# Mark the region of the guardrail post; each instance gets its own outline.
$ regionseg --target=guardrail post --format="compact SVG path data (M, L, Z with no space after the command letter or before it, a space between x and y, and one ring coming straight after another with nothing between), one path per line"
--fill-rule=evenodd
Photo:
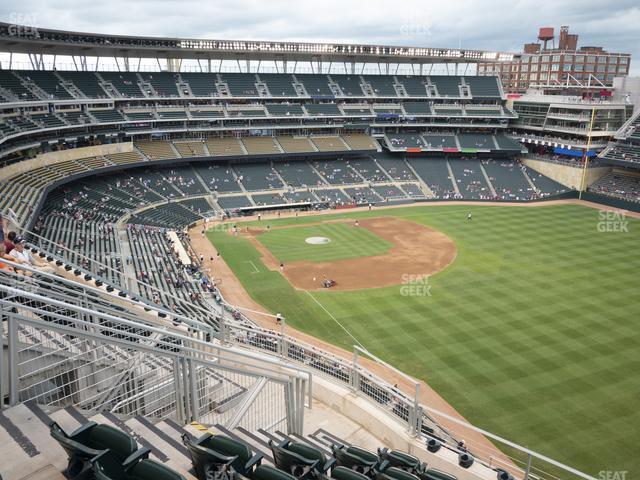
M421 421L420 396L420 384L416 382L415 386L415 390L413 410L413 417L411 426L413 431L412 434L415 436L419 435L421 428Z
M3 379L4 379L4 351L5 339L4 330L3 327L0 331L0 413L4 406L4 399L5 395ZM4 321L5 315L5 310L4 306L0 306L0 314Z
M189 388L191 400L191 404L192 418L197 421L200 416L199 400L197 392L197 366L193 360L191 358L187 361L189 373Z
M285 320L284 316L280 316L280 332L278 342L278 346L280 355L285 359L287 355L285 337Z
M181 366L181 374L182 380L181 387L183 395L184 400L185 416L186 423L191 422L193 419L191 408L190 393L187 363L185 358L181 358L179 359Z
M354 346L353 360L350 375L350 384L352 391L357 392L358 388L358 378L359 374L358 369L358 351Z
M176 408L176 417L179 424L183 425L187 423L187 421L184 409L184 395L180 378L180 361L178 358L174 358L173 362L174 388Z
M527 457L527 464L525 472L524 479L522 480L527 480L529 479L532 462L532 458L531 454L528 454Z
M17 320L11 316L8 316L8 372L9 394L9 403L11 407L18 403L18 373L17 351L18 351Z

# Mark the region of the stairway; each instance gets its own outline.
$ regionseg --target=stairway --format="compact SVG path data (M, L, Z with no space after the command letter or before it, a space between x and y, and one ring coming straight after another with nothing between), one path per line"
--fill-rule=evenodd
M181 436L186 430L170 420L165 420L155 424L142 417L123 419L107 412L85 417L82 412L71 407L50 411L31 402L27 402L2 411L0 415L0 440L2 444L0 451L0 464L3 469L2 473L6 479L36 479L42 470L47 471L50 476L41 476L48 479L64 478L61 473L67 466L67 456L62 448L50 435L49 426L52 421L57 422L68 434L88 421L111 425L133 436L140 447L147 447L151 449L150 458L164 464L191 480L196 478L192 473L192 464L187 450L182 443Z
M140 416L122 418L108 412L89 415L73 407L54 409L39 406L33 402L27 402L3 410L0 414L0 462L4 479L37 480L61 480L65 478L61 472L67 467L67 455L57 442L50 435L50 423L55 422L68 434L89 421L112 426L134 437L140 448L146 447L151 450L150 458L163 464L181 474L188 480L195 480L190 456L180 437L185 433L197 438L206 432L225 435L247 443L257 453L263 453L263 464L274 464L269 445L269 439L278 443L285 439L300 441L323 451L326 455L330 455L332 444L350 445L347 441L319 428L305 436L284 433L277 429L272 433L262 429L252 432L240 427L231 431L219 424L205 426L196 422L183 426L168 418L156 423Z

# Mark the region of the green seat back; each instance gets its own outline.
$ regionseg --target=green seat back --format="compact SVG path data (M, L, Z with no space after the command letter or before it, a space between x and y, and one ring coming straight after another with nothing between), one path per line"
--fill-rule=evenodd
M98 450L104 450L108 449L115 457L119 458L121 463L139 448L134 438L123 432L115 428L108 425L100 424L88 431L86 444L91 448Z
M419 480L418 477L399 468L394 467L390 467L385 470L384 474L388 477L394 480Z
M299 442L295 442L291 441L287 447L287 449L305 458L313 460L318 460L321 465L324 465L326 462L326 458L324 454L320 450L306 444Z
M155 461L147 459L143 459L126 472L126 480L186 480L182 475Z
M349 446L346 450L348 453L356 456L368 462L373 462L377 463L379 459L378 460L378 456L373 453L358 447L353 446Z
M267 465L262 465L257 467L252 477L252 480L297 480L294 476Z
M417 458L411 455L404 452L394 450L387 453L386 458L394 465L403 465L409 467L416 468L421 465L421 461Z
M245 444L228 437L221 435L214 435L209 440L209 444L208 448L215 450L228 456L237 456L245 463L250 460L253 454L250 448Z
M421 477L426 480L458 480L455 476L439 470L433 469L428 469Z
M360 473L354 471L346 467L338 466L332 470L331 478L338 480L371 480L367 476Z

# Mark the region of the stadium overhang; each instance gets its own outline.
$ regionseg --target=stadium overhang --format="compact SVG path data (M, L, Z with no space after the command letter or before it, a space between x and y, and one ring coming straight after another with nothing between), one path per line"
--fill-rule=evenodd
M442 63L474 63L490 61L512 61L514 54L506 52L464 49L334 43L286 42L244 40L217 40L110 35L47 29L0 22L0 52L20 54L94 57L147 58L177 60L216 60L314 62L385 63L419 64Z

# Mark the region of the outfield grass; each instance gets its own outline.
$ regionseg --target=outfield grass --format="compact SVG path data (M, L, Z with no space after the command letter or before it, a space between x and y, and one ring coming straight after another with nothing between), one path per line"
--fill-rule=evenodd
M328 223L303 227L272 230L258 235L257 239L270 250L273 255L280 261L289 262L299 260L306 260L318 263L369 256L383 255L394 245L379 237L367 229L355 227L352 223ZM304 241L309 237L327 237L332 241L328 244L312 245Z
M410 375L424 379L472 423L596 476L601 470L637 472L640 440L640 326L640 254L640 221L629 219L629 233L598 233L598 210L573 205L532 208L473 206L473 223L465 220L469 207L435 206L344 214L350 217L393 215L439 229L454 239L459 253L452 266L430 278L431 296L402 296L399 286L356 292L313 292L314 297L369 350ZM347 349L354 343L306 293L294 290L280 275L261 266L259 273L250 274L244 261L260 264L259 255L248 241L216 231L208 235L254 299L274 312L282 312L290 325ZM271 222L275 225L315 223L320 217L303 217Z

